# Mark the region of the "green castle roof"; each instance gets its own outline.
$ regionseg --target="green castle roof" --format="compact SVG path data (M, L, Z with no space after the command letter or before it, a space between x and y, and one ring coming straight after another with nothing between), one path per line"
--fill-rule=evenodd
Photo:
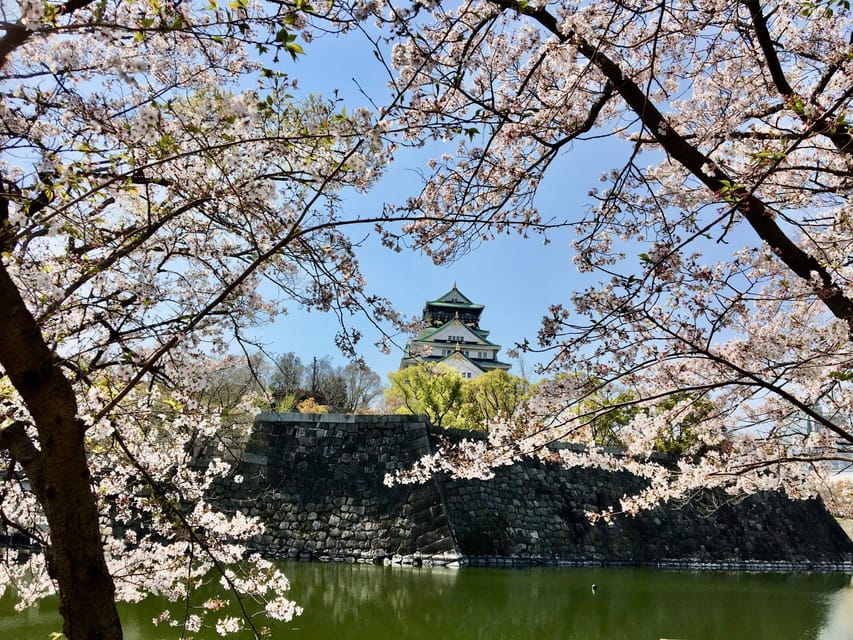
M449 291L435 300L426 302L427 306L432 306L454 308L477 309L483 309L485 305L475 304L463 294L459 290L454 282L453 288Z

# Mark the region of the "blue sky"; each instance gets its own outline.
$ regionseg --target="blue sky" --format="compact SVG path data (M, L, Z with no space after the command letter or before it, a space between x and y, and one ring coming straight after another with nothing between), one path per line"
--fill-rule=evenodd
M436 267L428 257L409 251L398 254L382 247L369 228L351 233L354 238L368 237L358 255L371 292L390 299L397 310L407 316L419 315L425 301L437 298L457 283L460 290L475 302L486 305L480 326L491 331L490 340L503 346L501 356L507 361L506 350L527 337L534 344L541 319L552 303L568 301L572 292L592 283L589 278L583 279L572 263L572 231L568 229L549 234L551 243L545 246L539 237L525 240L513 234L484 244L449 266ZM284 68L299 80L300 91L329 95L337 88L349 110L361 106L370 107L359 86L380 104L387 91L376 61L368 48L361 45L357 35L342 39L322 38L306 46L306 54L293 63L288 59ZM602 172L619 164L618 142L604 141L561 157L542 184L536 201L543 218L579 218L590 202L588 190L597 184ZM254 333L273 353L294 352L307 362L314 355L329 355L341 364L345 361L333 344L338 325L334 316L292 308L289 314ZM431 147L425 150L402 152L369 194L347 196L343 205L350 213L373 214L380 212L384 202L400 202L419 191L420 179L415 172L428 158L453 149ZM361 356L386 381L388 373L398 368L401 354L383 355L373 344L380 336L365 318L353 318L351 323L363 331ZM529 374L541 359L531 354L524 358ZM400 348L407 337L398 336Z

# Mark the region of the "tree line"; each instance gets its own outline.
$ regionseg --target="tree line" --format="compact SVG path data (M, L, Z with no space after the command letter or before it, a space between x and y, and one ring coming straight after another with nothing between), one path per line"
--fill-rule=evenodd
M361 361L352 361L343 365L334 363L330 355L312 356L306 363L294 352L286 352L270 358L259 352L241 361L227 360L210 378L205 387L204 396L212 405L227 409L235 407L247 399L251 399L251 406L261 410L284 412L297 411L307 413L360 413L381 410L382 385L380 376Z
M458 370L440 363L421 363L389 374L390 386L385 389L385 410L401 414L424 414L435 427L488 431L492 423L504 421L541 423L542 398L551 397L563 412L560 401L566 380L577 379L579 374L565 374L531 383L524 378L501 370L491 371L472 379L464 378ZM624 448L628 445L628 427L641 413L652 417L666 415L667 419L659 422L654 435L653 451L676 455L695 455L705 450L706 444L699 436L696 428L715 410L712 403L687 393L666 398L646 408L640 408L635 393L611 385L591 394L572 411L583 426L576 429L570 440L594 447ZM672 412L676 405L680 405L680 411Z

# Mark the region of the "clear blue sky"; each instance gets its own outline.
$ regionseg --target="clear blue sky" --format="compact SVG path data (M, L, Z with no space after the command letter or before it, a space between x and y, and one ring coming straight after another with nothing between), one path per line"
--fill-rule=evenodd
M568 302L572 292L592 283L582 279L572 262L572 230L566 229L549 235L551 243L545 246L540 238L523 239L514 234L486 243L449 266L436 267L429 258L412 252L394 253L380 246L369 227L365 227L363 235L370 235L358 255L371 292L390 299L397 310L407 316L419 315L425 301L437 298L451 288L455 280L463 294L486 307L480 326L491 331L490 340L503 346L501 357L507 361L506 350L527 337L534 344L540 321L551 303ZM379 105L386 94L385 82L369 49L359 44L358 36L341 39L326 38L313 41L295 64L288 59L282 67L299 80L300 91L329 95L337 88L349 109L370 105L359 89L360 85ZM618 143L606 141L594 145L594 154L569 153L549 169L549 176L542 184L536 201L543 218L578 218L589 204L588 189L597 185L601 172L619 164ZM296 309L255 334L273 353L294 352L307 362L313 356L330 355L337 363L345 362L333 343L338 324L333 316ZM368 195L347 197L343 207L366 216L380 212L384 202L400 202L419 191L420 179L414 171L429 157L453 150L438 148L402 153ZM353 318L351 322L365 332L360 355L387 382L387 373L398 368L401 352L385 355L372 345L380 335L365 319ZM538 358L526 355L525 362L531 374ZM407 338L401 335L398 339L401 348ZM362 232L352 231L352 237L362 237Z

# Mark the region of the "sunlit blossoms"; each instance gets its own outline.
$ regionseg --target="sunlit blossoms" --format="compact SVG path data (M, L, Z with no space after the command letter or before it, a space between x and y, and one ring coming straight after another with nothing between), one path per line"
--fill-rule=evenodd
M21 15L20 19L22 24L28 29L33 30L37 28L40 24L45 15L45 9L46 3L42 0L19 0Z
M456 151L434 158L425 188L406 204L431 220L410 230L440 261L465 249L474 236L446 234L441 218L458 209L482 212L498 230L557 217L575 229L574 264L581 273L601 273L600 283L564 294L571 302L553 305L543 324L538 347L552 356L535 414L504 427L511 437L476 452L467 443L441 461L425 459L414 475L428 469L488 475L487 467L524 454L633 471L649 479L649 490L613 508L629 512L715 485L734 492L780 489L797 498L814 494L814 479L826 473L830 460L852 462L841 447L853 444L853 266L851 93L853 15L845 3L673 2L653 6L637 2L513 2L473 0L428 11L401 3L377 11L377 19L394 32L391 59L408 99L392 112L411 142L450 139ZM625 141L620 166L604 174L585 214L538 210L534 199L541 183L561 180L559 167L551 171L561 152L599 156L598 143L607 136ZM675 447L684 457L678 469L654 463L650 453ZM588 452L542 449L545 442L583 443ZM615 457L600 448L606 442L626 452Z
M242 621L236 617L230 616L219 619L216 624L216 630L219 635L225 636L231 633L235 633L241 630L242 626Z
M299 608L282 599L283 576L258 558L245 558L244 538L260 533L260 525L245 514L226 518L206 498L211 482L239 482L223 449L196 467L198 445L242 433L227 413L205 405L206 379L232 342L292 304L339 314L367 310L379 320L397 318L385 300L367 294L348 226L368 222L394 251L410 245L443 264L500 233L516 229L524 236L571 224L576 268L602 279L552 305L538 345L552 354L548 378L525 418L493 426L488 442L469 442L420 468L478 478L524 454L630 471L646 477L649 490L612 508L628 512L711 485L735 492L778 488L798 497L810 494L809 482L836 453L836 442L853 443L853 314L851 198L851 13L844 3L826 2L610 2L467 0L456 4L360 2L309 7L299 3L22 0L4 5L0 32L0 430L0 448L14 460L1 506L4 518L50 548L52 561L0 567L0 589L13 584L24 603L58 589L67 637L121 637L114 601L155 593L190 604L161 622L230 633L253 625L251 616L233 617L218 599L193 599L211 573L272 618L289 619ZM377 112L346 109L339 98L294 97L298 85L282 62L302 55L316 25L347 31L366 18L377 21L379 54L392 72L390 101ZM624 153L581 215L539 211L535 196L565 152L590 153L603 135L624 141ZM438 145L421 192L363 218L341 208L338 193L369 189L400 145ZM682 462L665 467L654 462L657 450L676 450ZM359 333L342 330L337 346L353 354ZM262 282L282 293L271 300L260 294ZM580 443L587 449L545 447L552 442Z
M393 152L386 121L366 110L348 111L340 98L296 97L296 83L282 63L304 53L297 34L311 35L302 4L123 1L54 3L26 0L3 5L0 31L0 249L0 447L14 461L1 505L3 519L50 549L52 561L46 572L42 554L34 554L25 565L0 565L0 590L12 585L24 604L58 590L66 637L120 637L114 599L136 601L151 593L187 603L186 616L168 618L191 632L205 626L226 634L251 624L205 607L195 592L218 574L226 575L228 596L255 601L253 611L286 620L300 611L282 595L287 583L274 567L246 556L245 541L263 531L258 522L240 513L226 518L206 497L212 482L241 482L232 475L233 449L246 432L235 416L253 412L251 405L224 408L210 405L207 386L224 354L243 340L247 329L297 305L342 314L369 311L379 320L395 318L386 301L368 294L351 242L341 225L359 220L339 209L338 191L365 191L382 173ZM342 329L338 346L353 354L359 334ZM278 293L268 299L259 291L262 282Z

